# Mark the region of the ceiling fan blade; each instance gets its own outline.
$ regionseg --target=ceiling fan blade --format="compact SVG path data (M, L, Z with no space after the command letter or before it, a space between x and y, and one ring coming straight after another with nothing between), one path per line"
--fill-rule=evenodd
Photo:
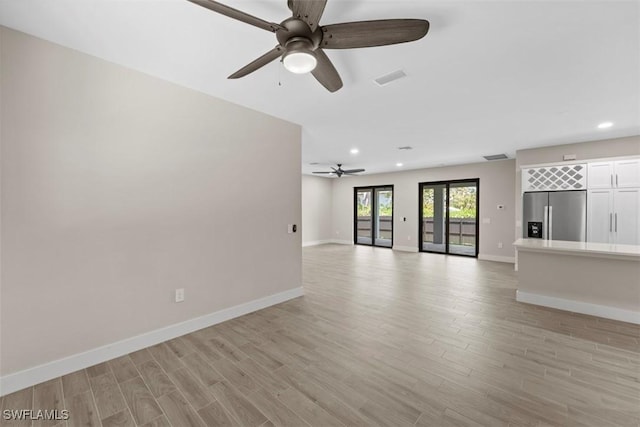
M351 174L363 172L366 170L364 169L353 169L349 170L343 170L343 173L346 174Z
M308 24L312 31L316 29L318 25L328 0L290 0L290 7L293 13L293 16L303 20Z
M333 93L343 87L343 83L339 74L328 57L321 48L315 51L317 62L317 67L312 71L312 75L328 90Z
M244 12L225 5L213 0L187 0L193 3L213 11L229 17L271 32L284 28L282 26L276 23L271 23Z
M314 174L332 174L335 172L311 172Z
M257 70L267 64L278 58L282 55L283 51L282 47L278 45L273 49L250 63L234 73L227 78L230 79L235 79L243 77Z
M429 29L429 22L425 20L415 19L389 19L385 20L363 21L329 25L322 28L323 32L323 39L321 47L331 49L345 49L381 46L413 41L420 39L426 35Z

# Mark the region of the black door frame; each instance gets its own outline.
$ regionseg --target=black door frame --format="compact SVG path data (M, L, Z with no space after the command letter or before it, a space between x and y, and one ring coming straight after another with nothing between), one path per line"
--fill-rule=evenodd
M353 223L354 227L353 238L354 244L368 246L372 246L392 249L395 231L394 221L395 209L395 196L394 185L379 185L375 186L366 186L354 187L353 198L354 203L353 206ZM392 229L391 240L391 247L376 245L375 243L374 224L377 217L377 209L373 209L377 206L377 199L375 189L390 188L392 192L392 206L391 225ZM358 243L357 238L358 238L357 231L357 210L358 206L357 199L357 193L361 190L371 190L371 237L371 244L362 243Z
M419 183L419 191L418 216L419 220L418 239L418 246L419 252L433 253L477 258L479 253L479 226L480 198L480 178L471 178L469 179L464 179L440 181L423 182ZM449 248L449 192L451 184L468 183L475 183L476 187L476 214L475 247L475 255L470 255L450 253ZM423 188L431 185L445 185L446 190L445 211L445 252L431 251L423 249L422 239L423 233Z

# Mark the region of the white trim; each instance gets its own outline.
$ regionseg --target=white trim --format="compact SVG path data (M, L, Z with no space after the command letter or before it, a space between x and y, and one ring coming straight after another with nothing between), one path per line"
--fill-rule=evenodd
M413 246L404 246L394 245L392 249L394 250L406 252L412 252L416 253L418 252L418 248Z
M335 244L350 245L354 245L353 241L347 240L333 239L329 242Z
M584 314L636 324L640 324L640 311L636 311L628 310L607 306L590 303L543 295L519 291L516 292L516 301L543 306Z
M302 286L231 307L192 319L148 332L110 344L50 362L21 371L0 377L0 396L8 394L81 369L89 367L174 338L210 326L277 304L305 295Z
M516 260L515 257L500 256L485 254L479 254L478 257L479 260L493 261L498 262L510 263L515 264Z
M332 243L332 240L328 239L330 240L321 240L305 242L302 243L302 247L307 247L320 245Z
M548 167L565 165L589 163L604 162L623 160L631 160L640 158L640 156L636 155L629 155L627 156L621 156L602 158L597 158L579 159L564 161L544 163L521 165L517 167L521 170L525 169L541 167Z

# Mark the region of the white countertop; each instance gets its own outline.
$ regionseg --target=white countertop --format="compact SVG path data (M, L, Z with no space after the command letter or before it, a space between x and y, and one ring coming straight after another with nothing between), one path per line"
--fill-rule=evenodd
M580 242L538 239L519 239L513 244L517 251L547 252L564 253L571 255L577 255L633 259L640 261L640 246L632 245L611 244L588 242Z

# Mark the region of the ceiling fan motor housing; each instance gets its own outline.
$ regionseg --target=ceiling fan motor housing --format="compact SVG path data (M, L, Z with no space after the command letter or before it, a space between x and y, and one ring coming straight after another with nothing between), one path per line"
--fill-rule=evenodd
M322 31L318 26L315 31L311 30L308 24L302 20L293 17L285 20L281 23L282 29L278 29L276 32L276 37L280 45L288 48L287 44L299 41L302 39L306 39L310 45L309 49L315 51L320 45L322 41Z

